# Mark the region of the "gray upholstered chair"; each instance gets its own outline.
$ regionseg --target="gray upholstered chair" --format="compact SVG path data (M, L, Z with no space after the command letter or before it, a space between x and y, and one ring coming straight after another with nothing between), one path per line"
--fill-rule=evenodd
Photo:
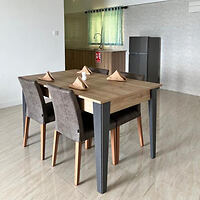
M24 136L23 141L23 146L26 147L27 145L28 134L29 130L30 118L36 121L41 124L41 160L45 160L45 148L46 128L46 124L55 121L53 106L51 102L47 103L45 103L45 102L40 85L35 81L27 80L21 77L17 78L19 79L24 94L27 107L26 117L25 122Z
M106 75L110 74L109 73L109 70L108 69L104 69L98 68L89 67L90 70L95 73L100 73Z
M93 137L94 133L93 122L93 115L86 112L82 112L80 109L77 98L72 90L62 89L55 86L48 85L48 87L52 100L54 108L55 114L56 123L56 127L54 135L53 153L52 160L52 166L55 166L58 146L59 135L61 134L66 137L74 141L75 143L75 176L74 180L75 186L79 184L80 175L81 155L81 147L82 143L89 139ZM112 122L110 124L110 129L116 128L116 123Z
M144 81L144 75L137 74L133 73L125 72L120 72L120 74L121 74L127 78L129 79L133 79L137 80Z
M120 131L120 126L132 120L137 118L138 128L138 132L140 141L140 145L141 147L144 146L142 129L141 114L141 105L139 104L123 110L115 113L111 115L111 119L115 121L117 126L116 125L116 129L111 131L111 138L112 154L112 159L113 165L114 165L118 164L119 160L119 149ZM131 73L121 72L121 74L127 78L132 79L140 80L143 81L145 76L136 74Z

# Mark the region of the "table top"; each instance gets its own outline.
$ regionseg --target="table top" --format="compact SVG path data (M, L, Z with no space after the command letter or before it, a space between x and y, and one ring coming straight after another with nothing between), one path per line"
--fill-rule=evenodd
M87 83L89 87L86 91L81 91L73 89L74 93L81 99L85 101L83 103L86 108L84 110L92 113L92 107L87 103L93 103L93 102L101 104L108 102L111 102L111 113L142 102L150 99L150 90L160 88L161 84L142 81L135 80L133 79L129 79L125 82L109 81L105 78L108 76L98 73L93 73L89 76L87 76ZM40 74L28 76L23 76L23 78L31 80L37 80L39 84L44 86L48 84L55 85L65 89L69 89L69 84L73 83L77 76L81 76L76 72L80 70L71 70L56 72L51 73L56 80L53 82L48 82L39 80L37 79L45 74Z

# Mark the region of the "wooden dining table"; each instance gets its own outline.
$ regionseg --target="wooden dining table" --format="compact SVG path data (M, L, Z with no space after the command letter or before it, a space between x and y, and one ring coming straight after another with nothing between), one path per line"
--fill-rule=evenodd
M87 77L87 83L89 87L87 90L83 91L73 89L73 90L79 101L82 110L93 114L94 124L94 137L95 143L96 165L97 189L98 193L105 193L107 190L107 182L108 160L109 127L110 119L110 114L114 113L132 106L148 101L149 107L149 121L150 143L150 155L152 159L156 157L156 123L157 91L161 86L161 84L148 82L129 79L125 82L109 81L105 78L108 76L101 74L97 73L93 73ZM48 84L54 85L65 89L69 89L69 84L73 83L78 75L79 77L78 70L66 70L68 71L53 72L52 74L55 79L53 82L48 82L37 79L45 74L40 74L27 76L23 76L23 78L31 80L36 80L40 84L44 94L44 96L49 96L47 87L47 83ZM25 99L23 94L23 123L25 120L26 108L26 104Z

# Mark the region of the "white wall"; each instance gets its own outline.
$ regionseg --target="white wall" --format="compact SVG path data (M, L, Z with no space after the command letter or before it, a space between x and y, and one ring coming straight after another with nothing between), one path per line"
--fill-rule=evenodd
M0 108L13 105L20 104L21 100L21 89L17 77L21 75L25 75L37 73L43 73L48 70L53 71L64 70L65 61L64 48L64 9L63 0L0 0ZM52 31L54 30L59 30L59 36L53 36Z
M167 89L200 96L200 61L199 57L200 53L200 12L194 13L189 13L189 0L168 0L167 2L163 2L129 7L125 12L125 48L128 49L128 44L129 36L158 36L162 38L161 46L162 44L161 56L161 83L163 84L163 88Z

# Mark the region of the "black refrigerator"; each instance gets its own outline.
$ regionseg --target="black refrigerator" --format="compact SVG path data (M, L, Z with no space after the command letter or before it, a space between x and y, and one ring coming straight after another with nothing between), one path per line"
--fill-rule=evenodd
M156 83L160 83L160 56L161 42L161 38L157 37L148 37L144 36L146 37L130 37L129 40L129 72L144 75L146 81L154 82Z

